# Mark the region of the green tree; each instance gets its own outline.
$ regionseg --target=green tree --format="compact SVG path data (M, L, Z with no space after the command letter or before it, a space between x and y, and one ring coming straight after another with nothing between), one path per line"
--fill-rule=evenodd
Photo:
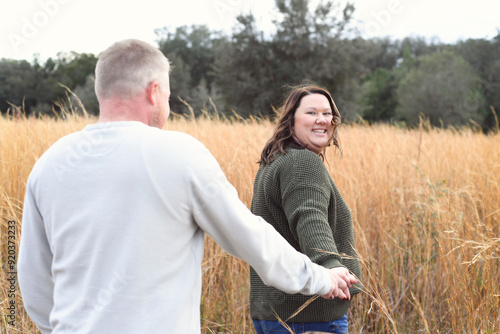
M399 60L403 57L403 52L400 43L397 41L393 41L387 37L385 38L374 38L367 40L363 40L361 46L362 50L361 52L366 56L365 65L370 72L380 69L392 70L397 65Z
M362 50L351 41L344 38L355 7L349 4L342 8L331 1L320 2L313 11L308 0L276 0L279 19L274 22L277 31L268 37L256 27L254 15L240 16L229 46L216 52L216 83L225 96L225 106L243 115L273 115L273 108L281 103L283 95L282 88L291 85L298 85L305 81L315 82L329 89L342 112L348 113L355 109L353 101L360 77L364 75L363 56Z
M436 39L432 39L429 41L423 37L419 36L413 36L411 37L407 37L398 42L399 48L402 53L407 52L413 57L417 58L425 55L434 53L442 50L446 47Z
M386 121L390 120L394 117L397 104L397 101L395 96L396 84L396 80L392 71L384 68L377 68L365 83L363 88L364 92L363 101L364 106L363 113L363 118L371 122L380 121Z
M463 57L474 69L481 79L481 85L486 101L488 107L493 107L498 113L500 110L500 32L496 37L491 40L481 39L468 39L457 43L454 47L455 52ZM483 126L486 129L496 126L496 120L491 110L484 119Z
M187 101L197 114L202 108L205 108L210 97L217 95L213 86L214 76L213 72L214 56L214 44L224 38L221 33L213 32L208 29L206 25L194 25L190 27L183 26L176 29L174 33L170 32L167 28L157 29L156 33L159 39L159 48L172 63L171 82L171 107L174 112L183 113L188 113L188 108L180 99Z
M392 50L392 52L386 51L380 53L380 46L376 40L370 40L367 51L369 62L384 64L386 66L376 67L370 75L366 77L361 89L360 98L363 108L363 118L371 122L390 121L394 119L395 114L398 103L396 95L396 89L401 81L412 69L416 67L416 58L413 56L409 46L405 46L403 50L389 46L386 40L382 42L383 48ZM402 52L402 57L395 58L396 54L400 55ZM387 57L388 52L392 54L391 57Z
M433 125L456 126L468 124L471 120L481 124L485 114L484 97L481 92L480 79L471 66L461 57L450 51L443 51L423 56L419 58L417 67L410 70L402 80L399 85L396 92L399 105L396 111L397 118L406 121L410 126L418 123L420 115L427 117Z
M50 65L50 72L52 77L58 82L72 89L85 84L89 75L93 74L94 72L97 61L97 57L92 54L84 53L80 54L73 51L68 53L61 52L57 54L57 58L51 61L54 63Z
M231 43L219 43L215 50L215 84L224 95L222 108L226 113L234 110L241 116L246 117L250 115L266 114L273 104L275 105L279 102L275 96L277 88L276 83L276 69L279 60L274 57L269 42L265 40L262 32L257 29L254 16L250 14L237 17L238 24L232 36Z
M0 59L0 110L4 113L10 108L10 104L18 106L24 105L27 112L29 112L37 103L37 102L33 95L35 88L35 72L30 63L24 60L16 60Z
M79 54L74 51L69 53L58 53L55 59L49 58L42 66L36 58L33 66L35 73L35 90L32 97L37 101L35 108L38 113L52 114L52 110L60 111L56 102L65 99L67 92L63 85L73 91L79 86L84 86L88 76L93 74L97 60L97 57L91 54Z
M353 42L345 39L343 35L352 17L354 6L348 3L343 9L334 5L332 1L320 2L312 13L309 9L309 0L277 0L276 4L282 19L275 22L277 32L272 41L273 55L279 60L276 72L278 81L282 83L297 84L305 79L320 83L333 91L338 90L350 78L358 76L355 70L359 69L357 61L360 55Z
M86 111L90 115L99 115L99 106L97 98L95 92L95 76L92 74L87 77L85 82L83 85L79 85L75 88L73 92L83 105ZM79 104L75 97L71 94L71 99L74 106L78 106Z

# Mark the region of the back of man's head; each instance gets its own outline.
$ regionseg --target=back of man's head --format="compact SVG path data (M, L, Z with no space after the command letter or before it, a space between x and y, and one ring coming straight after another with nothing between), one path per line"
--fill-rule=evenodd
M170 69L170 65L168 60L160 50L145 42L133 39L129 39L115 43L99 55L95 71L95 90L98 100L113 98L120 98L125 99L133 97L145 89L149 83L156 80L162 89L167 89L168 85L168 77Z

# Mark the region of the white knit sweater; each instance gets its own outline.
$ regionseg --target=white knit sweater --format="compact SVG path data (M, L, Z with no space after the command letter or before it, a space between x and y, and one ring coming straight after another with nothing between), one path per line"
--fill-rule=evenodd
M83 130L60 139L36 163L27 182L18 267L19 283L25 307L29 315L43 333L121 333L200 333L201 266L204 247L204 232L208 233L225 251L248 262L268 284L290 293L326 294L331 286L327 270L310 262L306 256L296 252L271 226L252 214L239 199L236 191L227 180L213 156L199 141L183 133L161 130L136 122L113 122L89 125Z

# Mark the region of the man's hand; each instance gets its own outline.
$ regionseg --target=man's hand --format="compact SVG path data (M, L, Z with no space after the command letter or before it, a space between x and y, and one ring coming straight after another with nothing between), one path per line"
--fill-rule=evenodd
M322 298L329 299L333 299L336 297L346 300L350 300L349 286L350 287L359 281L345 268L343 267L337 267L329 270L330 276L332 281L332 285L330 290L328 294L322 296Z

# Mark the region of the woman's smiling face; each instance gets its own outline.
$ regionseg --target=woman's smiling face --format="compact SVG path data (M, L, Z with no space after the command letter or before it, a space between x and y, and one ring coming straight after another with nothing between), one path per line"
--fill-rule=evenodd
M333 133L333 127L332 122L333 116L331 107L328 98L321 94L313 94L302 97L299 106L296 110L294 116L294 137L304 146L309 150L319 154L328 146Z

